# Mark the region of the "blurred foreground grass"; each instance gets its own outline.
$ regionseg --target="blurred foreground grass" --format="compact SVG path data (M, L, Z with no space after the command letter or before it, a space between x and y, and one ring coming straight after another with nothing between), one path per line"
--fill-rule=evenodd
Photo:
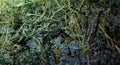
M69 61L71 61L69 57L69 56L67 56L68 60L65 60L64 52L68 53L67 49L68 45L72 54L70 57L75 56L80 56L79 61L75 63L80 65L99 64L106 65L110 63L112 64L110 65L118 64L120 59L119 55L120 51L120 15L119 17L120 7L119 8L120 1L118 0L0 0L0 64L5 65L53 65L57 64L60 65L64 65L68 64L71 65L76 64ZM45 41L38 35L39 31L43 30L48 31L55 31L53 30L57 28L60 28L65 30L65 34L66 33L74 39L75 40L69 41L65 40L62 45L59 36L54 39L49 40L51 44L47 44L49 43L47 41L45 46L42 41ZM109 55L115 55L114 57L110 56L106 56ZM76 50L80 50L77 53ZM75 53L72 51L73 50L75 50ZM105 58L101 57L105 56ZM74 60L74 58L71 59ZM53 44L52 46L50 45ZM48 47L51 46L50 48ZM63 62L64 59L65 61ZM117 60L115 61L112 60Z

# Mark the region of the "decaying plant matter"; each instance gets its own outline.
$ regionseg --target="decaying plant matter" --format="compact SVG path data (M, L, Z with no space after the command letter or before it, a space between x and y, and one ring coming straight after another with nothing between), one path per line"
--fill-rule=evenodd
M3 65L120 65L120 33L120 8L119 3L120 5L120 0L23 0L25 1L18 0L12 1L14 0L8 1L10 0L1 0L0 3L0 64Z

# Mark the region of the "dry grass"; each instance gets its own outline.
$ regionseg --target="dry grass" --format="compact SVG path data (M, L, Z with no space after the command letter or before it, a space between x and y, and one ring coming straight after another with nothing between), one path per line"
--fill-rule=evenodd
M110 22L109 16L111 16L111 14L114 18L112 21L116 23L115 20L119 22L119 19L115 17L117 15L114 15L115 12L110 9L120 9L117 6L118 3L119 5L119 1L111 1L97 0L99 1L93 0L26 0L28 1L20 0L9 0L11 1L5 0L0 0L0 64L9 64L14 65L12 64L19 65L24 65L28 64L31 65L35 64L36 65L41 64L45 62L51 64L55 62L61 62L58 59L62 57L62 54L68 46L72 49L80 50L80 51L73 55L70 56L85 55L86 55L88 65L93 63L97 63L98 61L102 63L102 59L98 57L98 58L95 59L95 62L89 60L94 56L90 55L95 52L96 52L97 54L96 49L98 49L101 44L106 45L105 47L112 49L112 52L116 52L116 53L120 52L120 46L119 42L120 43L118 38L120 37L119 32L119 30L110 34L112 31L109 30L120 29L118 28L114 28L114 26L110 25L109 20ZM65 34L66 33L74 39L75 40L69 41L65 40L64 44L60 44L60 40L59 38L51 39L52 43L53 43L52 48L50 47L49 49L49 44L43 45L42 42L43 41L41 37L37 36L38 31L43 30L50 31L56 29L56 28L60 28L65 30ZM57 60L53 59L55 60L49 60L48 56L53 56L57 58ZM116 6L116 8L115 8L111 6L115 2ZM104 50L102 49L100 48L100 50ZM118 24L114 25L117 26L117 25ZM118 37L115 36L118 35ZM119 11L120 11L120 10L116 10ZM50 51L52 52L47 52ZM107 62L106 60L105 63Z

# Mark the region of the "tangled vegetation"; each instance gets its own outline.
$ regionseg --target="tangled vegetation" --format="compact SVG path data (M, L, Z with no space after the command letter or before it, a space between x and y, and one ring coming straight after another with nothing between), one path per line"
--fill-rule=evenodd
M120 65L120 1L118 0L0 0L0 65Z

